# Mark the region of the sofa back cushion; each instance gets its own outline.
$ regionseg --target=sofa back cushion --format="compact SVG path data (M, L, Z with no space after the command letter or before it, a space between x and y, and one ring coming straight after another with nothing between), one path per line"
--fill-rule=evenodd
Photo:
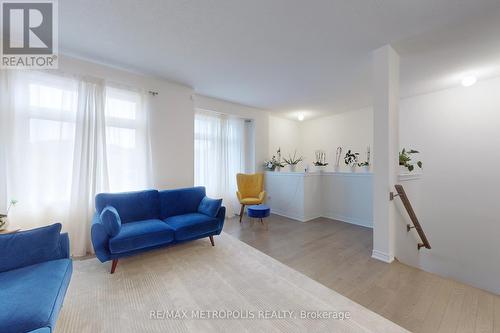
M43 262L62 258L60 243L59 238L60 240L61 223L56 224L34 229L10 234L0 235L0 272L6 271L31 265Z
M157 190L148 190L144 191L129 192L117 193L101 193L96 196L96 211L100 215L106 206L111 206L115 208L118 213L122 223L151 219L156 219L160 216L159 203L159 196Z
M193 187L191 188L186 188L170 190L164 190L159 192L160 202L160 214L162 220L172 216L180 215L197 212L199 204L206 194L205 187Z

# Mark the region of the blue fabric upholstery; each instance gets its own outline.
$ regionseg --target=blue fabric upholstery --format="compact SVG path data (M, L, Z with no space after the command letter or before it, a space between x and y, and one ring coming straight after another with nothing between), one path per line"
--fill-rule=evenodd
M160 203L160 218L163 220L172 216L180 215L197 212L199 204L205 196L206 192L204 187L195 187L191 188L187 188L171 190L159 191Z
M55 224L30 230L4 235L0 235L0 252L2 260L0 260L0 272L30 265L42 262L56 258L60 258L61 255L59 237L60 239L61 224L57 223Z
M147 220L132 222L123 225L119 234L109 240L109 249L112 254L121 253L141 249L172 242L174 238L174 229L164 222L160 220L153 219L151 220Z
M225 215L225 207L218 207L215 218L198 212L199 206L206 193L204 187L195 187L174 190L158 191L154 190L139 192L108 194L99 194L96 198L96 213L93 219L91 229L91 237L96 257L102 262L129 256L153 249L177 243L220 234L223 227ZM115 207L122 224L118 233L112 237L108 232L104 222L100 215L103 210L108 205ZM141 218L131 219L134 217L143 215L158 216L162 217ZM140 214L132 211L136 208L140 210ZM126 223L121 212L127 215ZM145 197L152 201L147 203ZM208 209L208 214L213 214Z
M43 251L46 255L43 261L35 263L31 262L25 265L26 261L16 268L0 272L0 332L26 332L49 333L53 331L60 310L69 284L72 272L72 262L69 256L69 241L68 234L57 234L57 251L50 251L50 255ZM43 247L39 240L52 241L52 235L47 236L47 227L16 233L21 237L15 238L17 250L26 253L32 253L33 249ZM0 260L0 265L11 258L1 255ZM0 235L0 242L5 241L5 237L13 235ZM59 224L56 230L61 229ZM38 256L34 261L40 260Z
M0 298L2 312L0 310L0 332L25 332L36 329L45 327L54 328L57 316L62 304L65 294L72 272L72 261L69 259L57 259L1 273L0 276Z
M96 196L96 211L100 214L106 206L113 206L117 211L120 217L122 223L124 223L141 220L154 219L159 218L160 209L158 190L148 190L144 191L119 193L101 193Z
M111 206L106 206L102 211L100 215L103 225L108 235L112 237L117 235L119 232L121 228L121 220L119 215L115 208Z
M200 203L198 207L198 212L214 218L216 217L220 208L222 204L222 199L212 199L205 196Z
M180 241L191 239L196 235L202 235L211 232L216 232L219 225L219 221L215 218L199 213L191 213L189 214L179 215L170 217L165 220L166 223L172 227L175 231L175 240Z
M264 205L252 205L247 208L247 213L249 217L258 218L264 218L269 216L270 214L270 209L268 206Z

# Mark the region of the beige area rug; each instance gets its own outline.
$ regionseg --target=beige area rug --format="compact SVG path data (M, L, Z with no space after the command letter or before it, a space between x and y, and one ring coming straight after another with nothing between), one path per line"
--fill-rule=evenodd
M110 263L102 264L95 258L74 262L74 273L55 332L373 332L406 332L402 328L352 301L240 241L224 233L215 238L216 247L212 247L208 239L204 239L154 251L133 257L121 260L114 275L109 274ZM350 319L338 319L347 315Z

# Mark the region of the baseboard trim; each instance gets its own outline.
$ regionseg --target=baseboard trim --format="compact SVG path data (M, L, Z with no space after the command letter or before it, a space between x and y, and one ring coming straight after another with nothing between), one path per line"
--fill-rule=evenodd
M329 212L325 213L327 214L323 214L323 217L336 220L343 222L361 226L371 228L373 228L373 223L372 221L355 218L341 215Z
M392 256L388 254L374 249L372 252L372 258L388 263L392 263L394 260L394 256Z

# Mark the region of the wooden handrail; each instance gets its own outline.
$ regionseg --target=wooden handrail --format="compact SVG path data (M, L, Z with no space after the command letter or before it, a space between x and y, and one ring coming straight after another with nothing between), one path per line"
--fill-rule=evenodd
M417 245L418 251L422 247L429 249L431 249L431 246L428 240L420 223L419 222L411 204L408 198L402 185L397 184L395 187L397 194L394 194L392 191L390 194L390 200L393 200L396 195L400 197L405 208L414 226L407 224L407 229L408 233L412 228L415 228L422 242Z

